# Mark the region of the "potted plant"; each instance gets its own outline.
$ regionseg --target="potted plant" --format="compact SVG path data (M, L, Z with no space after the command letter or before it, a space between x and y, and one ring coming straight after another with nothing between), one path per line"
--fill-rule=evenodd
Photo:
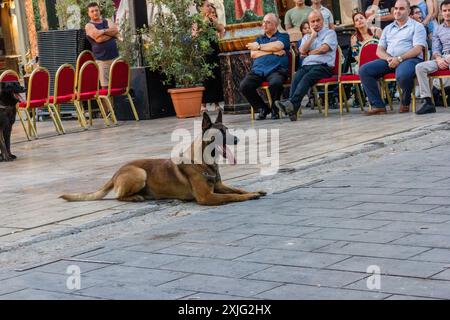
M201 85L204 80L212 75L212 69L214 65L206 63L205 57L212 52L210 41L216 37L214 29L209 27L207 22L198 12L192 13L192 7L201 1L185 0L151 0L157 11L152 24L147 28L144 37L144 52L145 62L153 71L157 71L165 75L167 84L174 80L176 88L168 89L178 118L192 117L199 116L204 89Z

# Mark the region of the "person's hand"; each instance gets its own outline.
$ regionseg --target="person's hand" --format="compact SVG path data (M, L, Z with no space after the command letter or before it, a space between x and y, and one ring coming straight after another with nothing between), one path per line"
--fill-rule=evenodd
M315 30L311 28L311 39L316 39L317 38L317 34L318 34Z
M259 43L255 42L250 42L252 43L249 43L246 45L247 49L251 50L252 51L260 50L258 49L259 47Z
M438 57L436 60L439 70L445 70L449 68L449 62L445 59L441 57Z
M400 63L400 62L397 57L393 57L389 63L389 67L393 69L395 69Z
M286 54L285 50L281 50L279 51L273 52L273 54L278 56L282 56Z

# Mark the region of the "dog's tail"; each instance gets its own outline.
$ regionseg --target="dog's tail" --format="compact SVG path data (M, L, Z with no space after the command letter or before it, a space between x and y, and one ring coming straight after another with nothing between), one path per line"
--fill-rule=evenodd
M114 186L114 184L113 179L110 179L102 188L95 192L91 193L68 194L60 196L60 198L61 198L68 201L88 201L99 200L105 197L111 190Z

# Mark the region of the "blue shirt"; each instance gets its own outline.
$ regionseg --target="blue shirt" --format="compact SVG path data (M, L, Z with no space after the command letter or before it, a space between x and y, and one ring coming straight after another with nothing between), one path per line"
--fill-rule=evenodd
M263 44L272 42L281 41L284 45L284 49L286 54L282 56L271 54L267 55L254 59L252 67L252 72L261 76L267 77L271 73L279 69L284 69L287 73L289 64L289 59L288 55L290 48L290 44L289 35L286 33L280 33L278 30L273 36L269 38L268 36L264 35L256 39L256 43Z
M404 54L410 50L415 46L420 45L427 49L427 37L425 27L420 23L410 18L407 21L401 28L396 21L388 25L383 31L378 45L385 48L387 53L392 57L396 57ZM423 59L423 53L419 56Z
M318 32L316 38L308 50L314 50L321 47L324 44L326 44L332 49L324 54L309 55L302 60L302 65L313 65L322 64L326 63L329 67L334 67L335 63L336 55L336 51L338 44L337 35L335 31L324 27ZM308 34L303 37L301 44L302 46L307 40L311 38L311 34Z
M449 54L450 54L450 26L446 26L446 24L444 23L438 26L433 34L432 45L432 50L433 54L435 53L439 53L440 55Z

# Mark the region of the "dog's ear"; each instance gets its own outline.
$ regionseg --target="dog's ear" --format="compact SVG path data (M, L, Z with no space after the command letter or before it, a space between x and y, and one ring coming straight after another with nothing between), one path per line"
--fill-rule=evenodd
M203 132L207 131L210 127L211 129L212 123L211 118L209 116L205 111L203 114L202 128Z
M216 124L218 123L222 123L222 112L220 109L215 122Z

